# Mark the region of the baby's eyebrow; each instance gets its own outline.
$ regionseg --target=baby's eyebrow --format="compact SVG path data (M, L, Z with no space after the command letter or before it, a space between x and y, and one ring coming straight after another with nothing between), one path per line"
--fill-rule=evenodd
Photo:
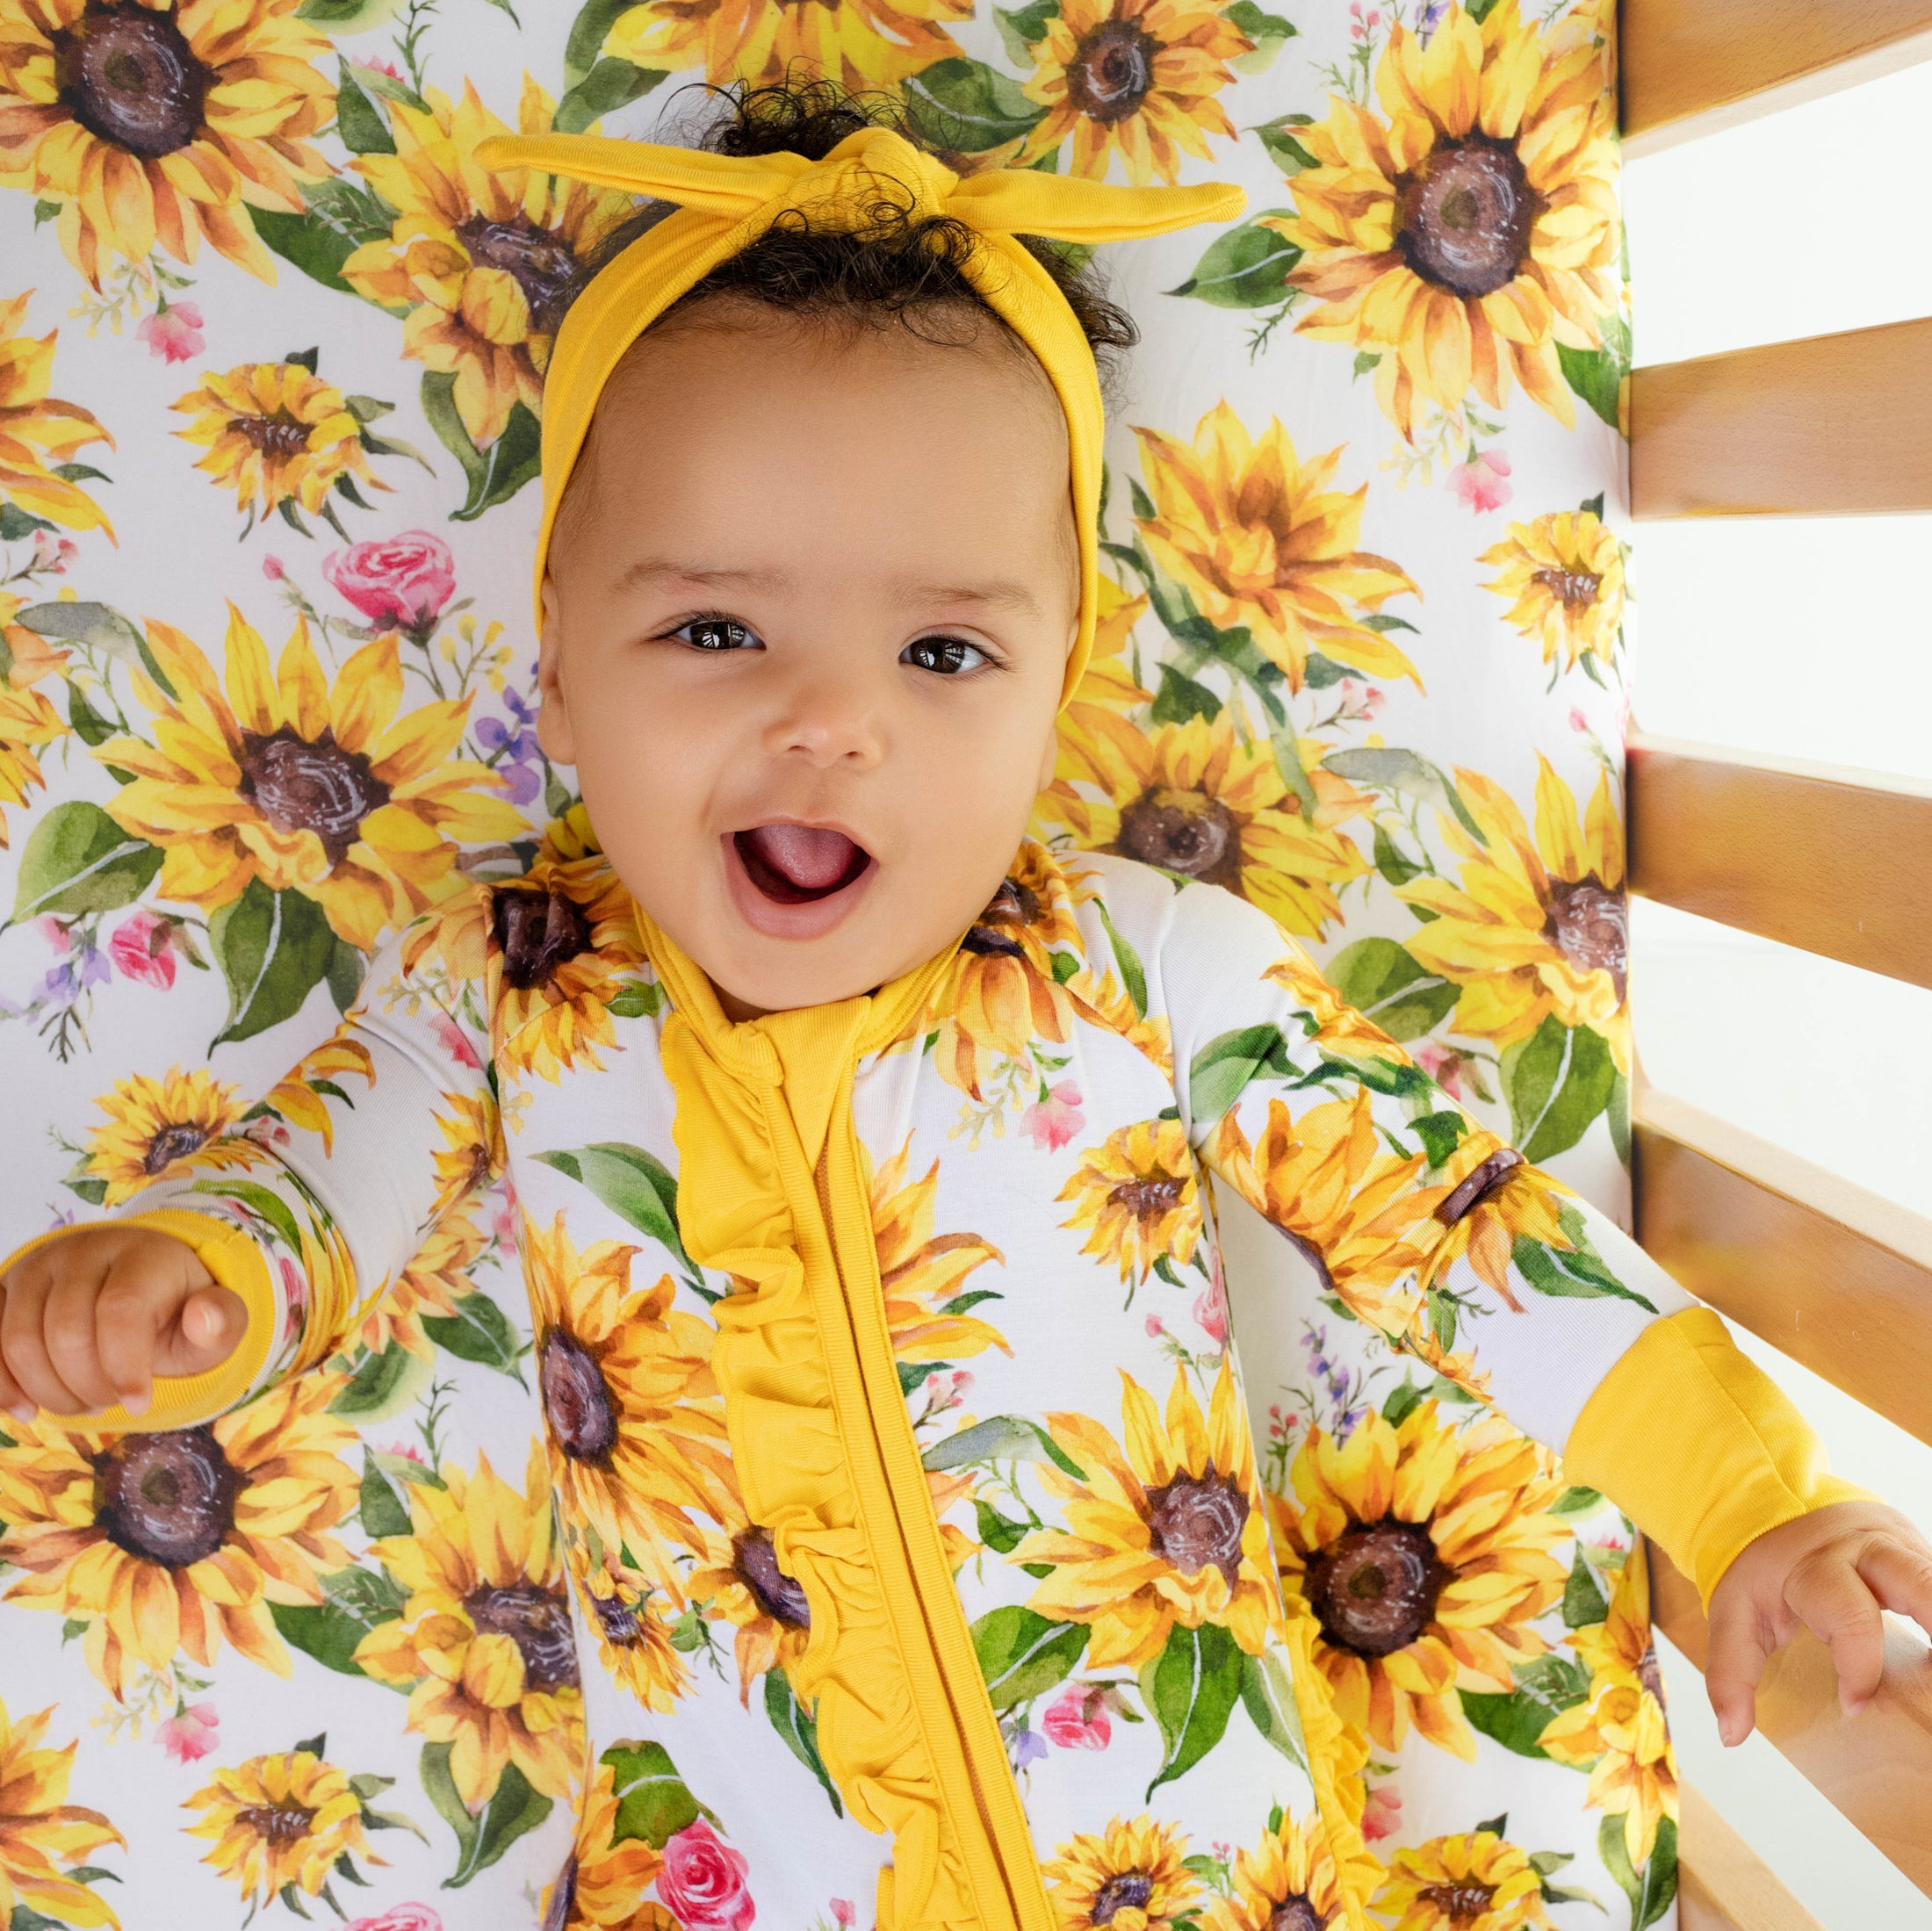
M782 572L724 567L702 568L663 559L645 558L629 565L616 581L620 593L667 579L707 586L732 586L762 592L782 591L792 580ZM1019 580L998 580L981 583L959 585L898 584L894 587L901 602L973 603L1009 608L1034 616L1042 614L1039 601L1031 588Z

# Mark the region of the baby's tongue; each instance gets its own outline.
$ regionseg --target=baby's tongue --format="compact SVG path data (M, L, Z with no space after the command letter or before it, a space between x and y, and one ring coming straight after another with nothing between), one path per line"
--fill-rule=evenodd
M851 867L858 848L847 836L835 830L790 824L776 824L759 827L739 835L768 869L796 889L808 892L824 892L838 883Z

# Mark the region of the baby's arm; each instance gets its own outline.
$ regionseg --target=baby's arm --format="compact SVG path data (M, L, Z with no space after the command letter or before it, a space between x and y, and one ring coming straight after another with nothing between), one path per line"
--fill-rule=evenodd
M486 892L469 885L455 899L407 925L377 952L361 992L334 1034L292 1070L231 1133L205 1142L106 1216L35 1236L0 1261L0 1406L101 1429L174 1429L205 1422L327 1358L411 1259L441 1217L477 1185L501 1170L501 1141L481 981Z
M1458 1106L1395 1043L1340 1002L1300 946L1258 911L1216 890L1182 891L1161 955L1182 1115L1204 1164L1319 1264L1336 1298L1421 1362L1500 1407L1523 1430L1563 1454L1570 1480L1604 1492L1695 1581L1712 1616L1708 1685L1727 1741L1740 1741L1753 1725L1752 1691L1769 1654L1803 1622L1833 1646L1846 1708L1857 1708L1876 1687L1883 1657L1879 1604L1914 1615L1932 1632L1932 1549L1904 1517L1828 1472L1820 1443L1775 1383L1733 1344L1719 1316L1693 1301L1606 1215L1540 1172Z

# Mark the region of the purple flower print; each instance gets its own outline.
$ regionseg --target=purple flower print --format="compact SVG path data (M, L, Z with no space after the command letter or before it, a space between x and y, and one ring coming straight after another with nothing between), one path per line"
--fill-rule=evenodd
M486 716L475 726L475 738L487 754L486 760L504 782L508 799L518 805L529 805L542 791L541 751L534 730L535 710L514 692L507 689L501 695L513 717L509 724Z

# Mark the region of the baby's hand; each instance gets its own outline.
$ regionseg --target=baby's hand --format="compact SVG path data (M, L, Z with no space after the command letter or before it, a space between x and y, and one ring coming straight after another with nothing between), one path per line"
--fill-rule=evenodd
M121 1403L131 1416L144 1413L151 1403L153 1375L188 1376L212 1368L233 1352L248 1325L244 1304L231 1290L218 1286L188 1243L157 1230L105 1224L69 1233L33 1250L0 1277L0 1405L21 1420L32 1418L36 1406L60 1415L77 1415Z
M1826 1505L1763 1534L1746 1546L1719 1581L1711 1598L1705 1684L1724 1744L1734 1747L1748 1737L1755 1725L1755 1692L1770 1654L1805 1626L1831 1648L1844 1714L1855 1716L1878 1688L1885 1644L1880 1607L1912 1617L1932 1635L1932 1546L1906 1517L1882 1503L1846 1501Z

